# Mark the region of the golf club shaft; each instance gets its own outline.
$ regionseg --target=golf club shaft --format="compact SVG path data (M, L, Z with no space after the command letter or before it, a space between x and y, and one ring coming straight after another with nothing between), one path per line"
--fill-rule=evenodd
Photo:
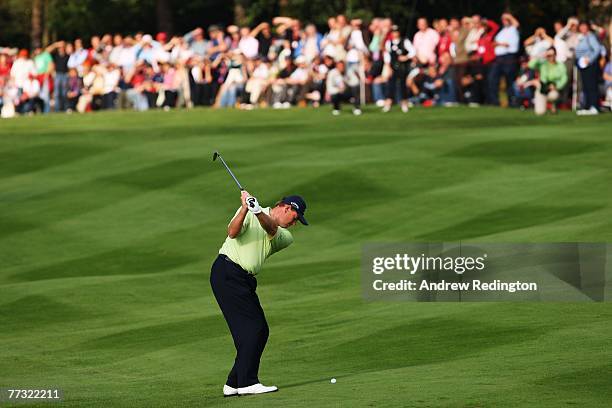
M230 175L236 183L238 187L242 192L244 189L238 180L228 166L220 154L217 154L218 158L219 158L226 169Z

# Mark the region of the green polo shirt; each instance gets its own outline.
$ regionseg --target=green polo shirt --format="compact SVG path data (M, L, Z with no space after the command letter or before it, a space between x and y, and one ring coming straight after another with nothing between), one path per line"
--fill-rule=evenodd
M540 81L543 83L554 83L557 90L564 88L568 81L566 65L559 62L551 63L546 60L533 59L528 63L529 69L535 69L539 71Z
M260 224L256 216L252 212L247 212L241 229L237 237L232 239L228 236L218 252L225 255L248 272L254 275L258 273L262 267L265 260L273 254L289 246L293 241L292 235L286 228L278 227L277 232L274 237L270 237ZM270 214L270 208L262 208L263 213ZM239 207L234 217L241 211Z
M51 57L50 53L49 53L45 51L35 57L34 58L34 62L37 70L37 74L43 74L48 72L49 70L49 66L52 61L52 57Z

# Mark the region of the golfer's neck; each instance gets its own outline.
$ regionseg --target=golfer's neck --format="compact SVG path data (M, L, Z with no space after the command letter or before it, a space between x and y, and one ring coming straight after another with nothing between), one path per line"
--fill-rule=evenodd
M272 220L278 224L279 224L278 218L276 212L278 207L275 207L271 209L269 215Z

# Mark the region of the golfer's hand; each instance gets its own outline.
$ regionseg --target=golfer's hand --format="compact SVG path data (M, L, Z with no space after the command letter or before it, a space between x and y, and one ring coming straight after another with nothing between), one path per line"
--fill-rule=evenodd
M241 198L242 208L247 209L248 209L246 199L251 196L250 195L246 190L242 190L244 191L241 191Z
M250 196L246 198L246 201L248 209L248 210L254 214L258 214L262 212L262 210L256 198L251 196Z

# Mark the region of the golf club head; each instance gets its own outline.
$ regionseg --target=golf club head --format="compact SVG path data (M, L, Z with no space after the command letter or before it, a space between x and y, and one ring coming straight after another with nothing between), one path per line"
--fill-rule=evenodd
M219 155L218 151L214 151L213 155L213 159L211 160L215 161Z

